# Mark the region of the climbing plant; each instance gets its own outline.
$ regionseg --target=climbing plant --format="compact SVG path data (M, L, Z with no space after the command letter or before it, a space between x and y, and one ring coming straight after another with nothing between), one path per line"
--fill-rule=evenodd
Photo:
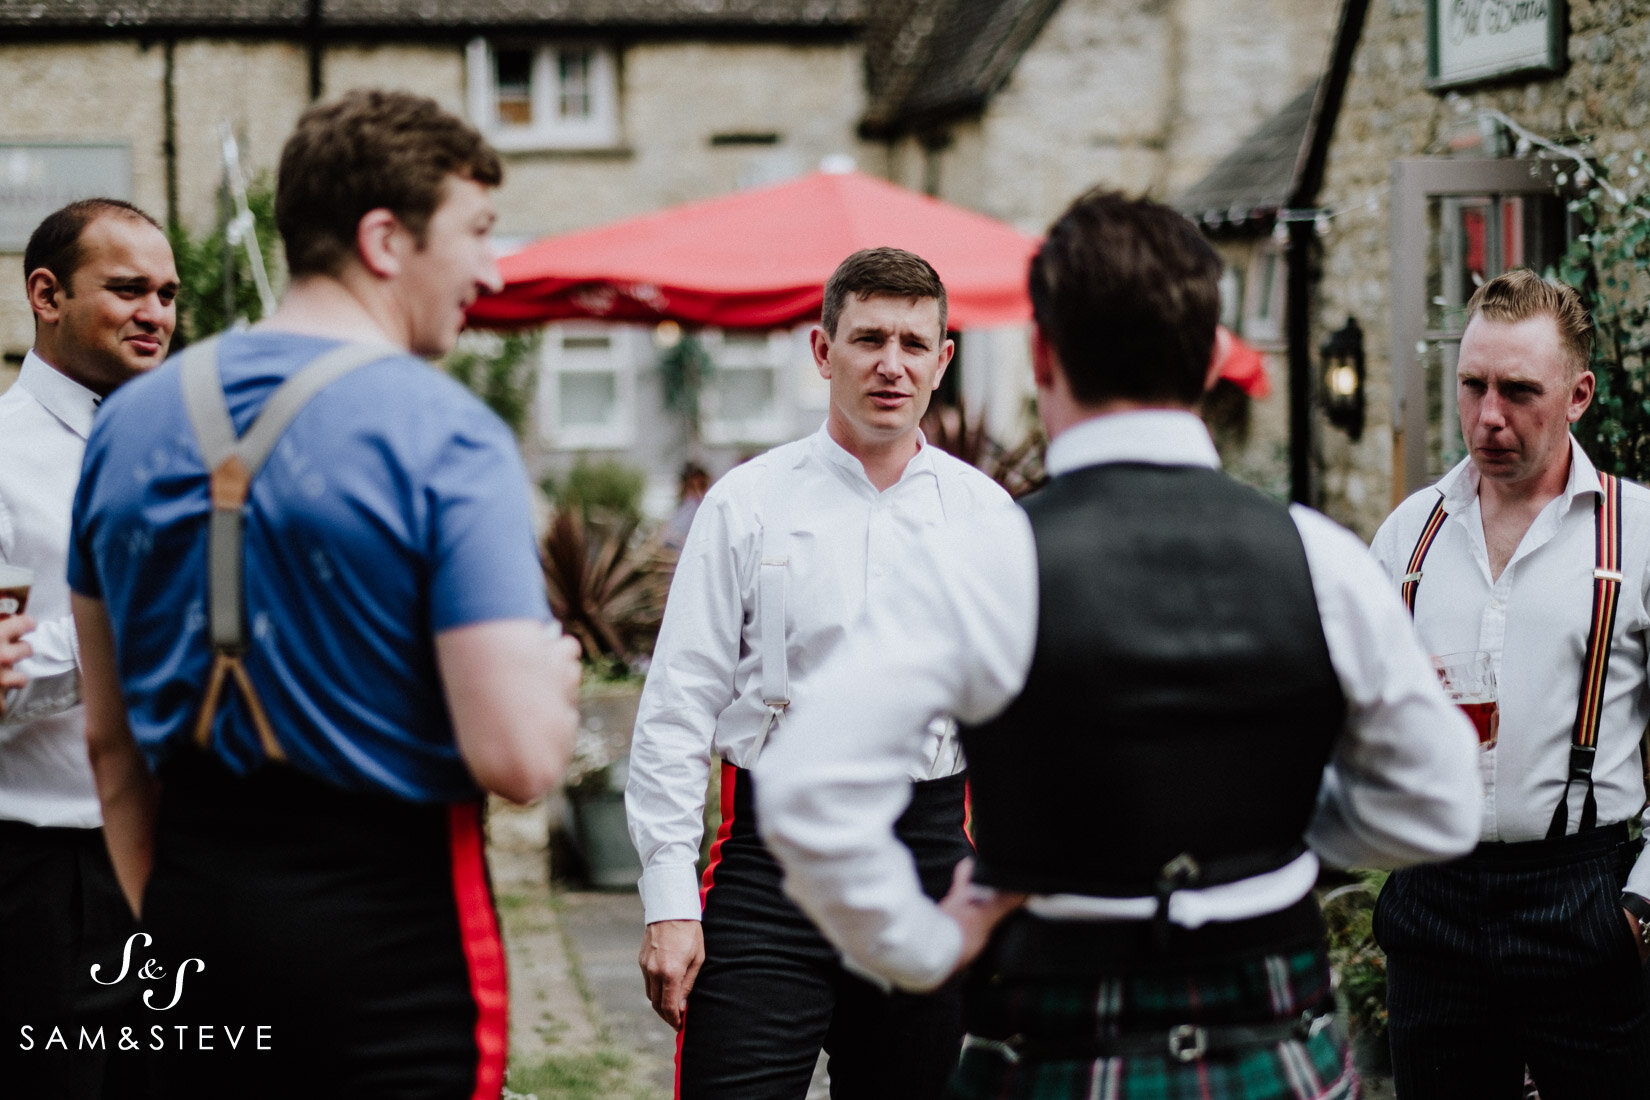
M1650 171L1646 167L1646 154L1641 148L1628 156L1608 156L1595 160L1579 159L1573 169L1556 177L1559 186L1576 188L1568 206L1577 227L1570 246L1555 275L1580 291L1595 320L1595 344L1591 368L1597 380L1593 403L1576 427L1577 437L1600 469L1642 481L1650 477L1650 317Z

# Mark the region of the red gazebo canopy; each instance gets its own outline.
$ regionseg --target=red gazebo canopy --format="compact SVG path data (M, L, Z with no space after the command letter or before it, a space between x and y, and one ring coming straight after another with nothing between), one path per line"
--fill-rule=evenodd
M476 301L469 320L479 327L516 328L572 317L647 322L666 320L727 328L770 328L804 323L819 316L823 283L844 258L858 249L886 245L912 250L933 264L947 288L952 329L972 328L1024 322L1031 315L1025 276L1038 241L1001 222L857 172L818 172L793 181L668 208L658 212L537 242L499 261L505 285L501 292Z

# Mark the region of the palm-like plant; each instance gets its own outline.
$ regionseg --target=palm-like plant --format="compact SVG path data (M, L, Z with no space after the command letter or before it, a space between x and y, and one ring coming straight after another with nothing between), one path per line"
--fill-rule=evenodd
M555 515L543 542L543 559L551 607L566 632L580 641L586 659L593 662L608 659L627 666L650 649L660 624L674 566L674 555L662 547L658 536L638 540L638 520L626 517L586 518L579 508L563 508Z

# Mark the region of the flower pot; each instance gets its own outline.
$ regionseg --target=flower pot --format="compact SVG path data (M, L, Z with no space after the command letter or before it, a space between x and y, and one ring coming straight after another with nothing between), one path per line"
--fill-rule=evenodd
M591 886L598 889L634 889L639 881L642 867L629 837L622 790L601 789L594 790L568 790L567 795L571 810L574 840L587 866Z

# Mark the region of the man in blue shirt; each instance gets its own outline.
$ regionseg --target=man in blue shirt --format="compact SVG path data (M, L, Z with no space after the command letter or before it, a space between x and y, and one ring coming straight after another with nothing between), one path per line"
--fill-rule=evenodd
M228 1057L241 1095L498 1095L507 1034L503 954L483 862L482 792L528 802L558 782L577 722L578 646L552 629L528 511L527 481L510 431L468 392L415 357L447 353L474 298L500 284L489 246L500 161L475 131L421 96L361 91L305 112L280 161L276 214L293 280L281 307L263 323L177 357L110 401L93 432L76 506L70 572L85 669L88 739L117 874L167 976L150 1007L170 1006L144 1044L158 1052L165 1096L217 1095ZM249 451L253 425L290 378L341 354L355 361L298 408L261 467ZM225 414L222 461L204 407ZM239 545L238 568L226 574L220 549Z

